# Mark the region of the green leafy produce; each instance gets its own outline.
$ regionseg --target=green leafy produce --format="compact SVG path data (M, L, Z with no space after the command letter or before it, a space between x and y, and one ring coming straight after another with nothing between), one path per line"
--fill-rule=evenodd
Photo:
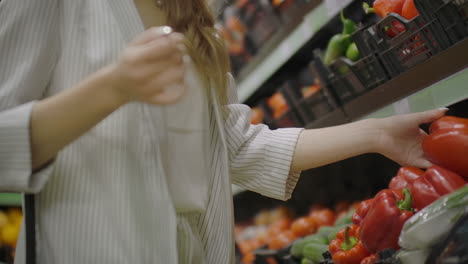
M323 256L322 254L327 251L328 251L329 246L326 244L321 244L312 242L305 245L303 250L303 254L305 258L310 259L310 260L319 262L319 261L323 260Z
M308 236L301 239L296 240L293 244L291 248L291 254L296 257L302 257L303 255L303 249L305 245L309 243L328 244L327 236L317 233Z
M431 247L442 238L451 230L455 223L463 214L468 213L468 184L463 187L439 199L423 209L410 218L404 225L399 238L399 245L403 248L409 250L427 249Z
M352 222L352 217L356 210L355 209L351 209L342 217L336 220L335 225L336 226L340 226L353 223Z
M303 258L301 262L301 264L315 264L318 263L307 258Z

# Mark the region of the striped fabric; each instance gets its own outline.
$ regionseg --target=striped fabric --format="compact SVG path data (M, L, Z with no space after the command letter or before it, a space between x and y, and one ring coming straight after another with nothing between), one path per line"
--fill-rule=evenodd
M172 203L161 161L160 141L164 140L160 124L163 119L161 108L138 103L127 104L116 111L87 133L61 151L52 164L32 175L29 139L29 118L34 101L57 93L71 87L91 73L116 59L120 52L131 39L144 29L132 0L1 0L0 5L0 111L0 190L37 193L36 202L38 253L38 263L48 264L117 263L232 263L234 258L233 241L233 213L231 182L276 199L289 199L300 173L288 173L300 129L295 128L272 131L262 125L250 126L250 110L247 106L238 104L234 82L230 86L230 104L222 107L215 103L209 104L211 176L208 204L203 212L177 212ZM24 263L24 234L20 234L16 263ZM215 98L212 88L209 98Z

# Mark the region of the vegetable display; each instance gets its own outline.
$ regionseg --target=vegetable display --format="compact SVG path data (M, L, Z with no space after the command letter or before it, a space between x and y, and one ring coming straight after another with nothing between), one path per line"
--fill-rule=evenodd
M370 255L369 251L364 247L362 243L359 239L359 226L355 225L352 225L345 228L338 232L335 240L331 241L329 246L329 250L332 255L333 260L335 264L358 264L365 258Z
M450 193L464 186L467 182L460 176L455 173L441 167L435 165L426 170L425 172L417 168L409 167L404 167L400 169L396 177L393 178L389 185L390 189L395 189L410 188L413 198L413 207L419 210L430 204L442 196Z
M388 248L398 249L398 239L403 225L413 214L411 196L409 189L399 190L390 190L386 189L379 192L374 199L372 204L360 225L360 232L359 234L363 244L370 252L375 253Z

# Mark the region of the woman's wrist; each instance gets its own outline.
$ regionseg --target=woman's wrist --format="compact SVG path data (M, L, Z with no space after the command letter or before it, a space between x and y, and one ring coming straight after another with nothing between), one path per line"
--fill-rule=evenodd
M111 64L103 68L96 73L96 77L100 83L105 96L102 98L106 101L102 102L111 109L115 110L120 107L131 101L128 96L128 95L124 93L120 87L122 85L119 80L118 74L117 74L115 69L115 65Z
M365 119L355 123L362 129L362 133L366 139L366 153L377 153L384 154L384 145L383 143L385 135L385 130L383 125L382 119Z

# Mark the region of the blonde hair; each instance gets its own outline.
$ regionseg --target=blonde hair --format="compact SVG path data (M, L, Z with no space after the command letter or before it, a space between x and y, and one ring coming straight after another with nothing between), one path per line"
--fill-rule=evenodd
M195 64L203 82L206 86L213 85L216 90L218 98L222 104L226 104L227 98L228 73L230 70L230 63L224 41L215 27L215 18L209 6L207 0L165 0L163 8L167 16L167 23L177 31L185 34L187 41L186 45L188 52Z

